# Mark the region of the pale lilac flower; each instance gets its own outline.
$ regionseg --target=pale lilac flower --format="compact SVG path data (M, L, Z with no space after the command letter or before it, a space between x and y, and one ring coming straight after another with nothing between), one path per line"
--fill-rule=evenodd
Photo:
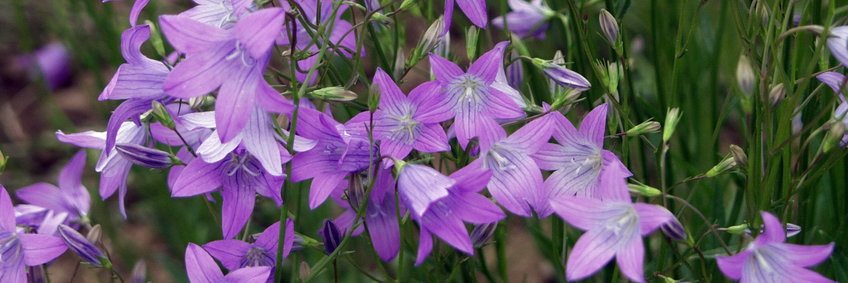
M430 205L426 212L422 215L412 214L411 218L420 224L420 239L416 265L420 265L424 261L431 251L433 246L431 232L458 250L467 254L474 255L473 244L464 222L475 224L482 224L496 222L506 217L502 210L490 200L477 192L484 188L488 182L491 175L488 171L466 167L453 173L449 178L454 180L454 185L448 188L448 196L440 199Z
M806 268L818 264L827 259L833 250L834 244L807 246L785 243L786 233L782 224L774 215L763 211L761 215L766 229L742 252L732 256L720 256L716 258L720 270L730 279L754 283L773 282L836 282Z
M453 115L444 93L440 92L437 82L427 82L420 85L411 91L409 96L406 96L383 70L378 68L372 81L380 88L380 109L374 113L374 121L373 132L375 139L381 140L380 151L383 156L389 156L399 159L403 159L414 149L423 152L430 153L450 150L447 136L439 123L450 119ZM371 113L366 111L359 114L350 120L347 124L359 128L358 131L365 133L370 123Z
M276 263L276 257L278 250L278 245L280 229L280 223L276 222L257 235L254 242L249 243L239 240L221 240L213 241L203 245L203 248L220 261L223 266L230 271L234 271L241 268L263 266L274 267ZM288 219L286 223L286 228L285 241L283 253L283 260L287 257L291 251L295 237L294 227L292 219Z
M54 236L42 234L29 234L23 233L23 230L16 227L13 205L10 197L4 186L0 185L0 256L0 282L19 283L23 283L27 282L26 267L41 265L51 261L64 253L67 249L62 240Z
M569 281L574 281L584 279L598 271L615 257L619 268L624 275L629 279L636 282L644 282L644 249L642 237L651 233L665 224L675 219L674 215L664 208L656 205L639 203L631 203L630 199L602 201L597 199L578 196L565 196L551 199L551 206L554 211L571 225L586 232L578 239L568 258L566 265L566 276Z
M604 134L606 129L607 103L597 107L585 116L578 131L561 113L553 113L554 125L553 138L560 144L545 144L533 157L541 169L554 171L545 182L545 189L549 194L548 198L552 199L564 196L578 196L594 198L604 200L616 200L621 201L629 198L626 180L632 174L613 152L603 149Z
M272 268L267 266L251 267L247 267L235 270L225 275L222 272L211 256L201 247L193 243L189 243L185 255L185 263L188 276L189 282L194 283L213 283L223 282L234 283L265 282L271 276Z
M471 22L478 27L485 28L488 20L486 8L486 0L445 0L444 15L445 23L443 33L445 33L449 31L451 24L454 7L454 3L456 3Z
M267 8L249 14L239 20L232 29L226 30L202 23L187 17L168 15L159 17L163 32L175 49L186 54L186 59L179 63L166 78L164 82L164 90L171 96L185 99L205 95L220 87L217 95L215 117L218 134L223 144L235 138L248 123L249 116L243 114L250 112L257 105L274 112L289 112L292 108L291 103L280 96L263 78L263 72L268 62L272 45L275 39L282 30L284 11L280 8Z
M47 183L38 183L19 189L15 193L18 198L30 204L47 209L43 217L37 225L39 233L50 235L54 233L57 225L63 223L75 225L87 217L91 201L88 191L81 181L82 174L85 167L86 152L81 149L61 171L58 180L58 187Z
M553 130L552 115L548 114L534 120L524 126L508 137L503 129L498 128L497 138L493 144L481 144L480 157L466 167L479 168L491 171L492 177L488 184L488 189L495 200L509 211L518 215L527 217L532 216L534 211L541 217L549 216L551 212L548 206L548 197L541 172L531 155L536 154L547 142L550 138Z
M846 84L846 79L844 75L834 72L826 72L817 76L818 79L829 86L840 99L840 103L834 111L834 119L842 122L847 129L848 127L848 101L842 91L841 91ZM843 135L842 144L843 146L848 144L848 133Z
M193 0L197 5L179 14L180 16L184 16L195 20L202 23L225 29L232 28L238 20L248 13L258 8L254 2L250 0Z
M478 137L481 143L491 143L501 128L494 119L513 119L522 117L524 113L513 97L502 89L504 88L514 91L507 83L502 64L503 52L509 42L500 42L492 49L484 54L470 66L468 72L463 72L456 64L434 54L430 54L430 62L432 71L443 93L447 95L452 111L455 116L454 127L457 139L462 147L466 147L471 138Z
M542 0L532 0L529 2L522 0L508 0L508 4L513 11L492 20L492 24L498 28L503 29L505 26L504 21L510 31L521 37L528 37L532 36L541 39L545 37L545 32L551 24L546 21L553 16L554 12L549 8L543 4Z
M830 34L827 38L827 46L834 57L844 66L848 66L848 26L841 26L830 29Z

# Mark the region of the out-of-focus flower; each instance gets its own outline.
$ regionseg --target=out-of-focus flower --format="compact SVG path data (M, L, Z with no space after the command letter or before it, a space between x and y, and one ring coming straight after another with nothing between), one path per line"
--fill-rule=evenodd
M225 275L222 272L211 256L201 247L193 243L189 243L185 255L185 262L188 279L192 283L229 282L266 282L272 272L272 267L267 266L247 267L235 270Z
M834 244L807 246L785 243L786 233L781 222L773 215L764 211L760 213L763 219L765 230L744 250L733 256L717 256L718 267L728 278L745 282L759 283L764 282L836 282L806 268L816 265L827 259L833 250Z
M507 81L509 86L516 90L520 89L523 83L524 73L524 69L523 64L520 60L516 60L506 67L505 73ZM513 51L511 54L512 59L517 59L519 56L517 52Z
M495 232L497 228L497 222L475 225L472 231L470 236L473 244L476 249L483 246L491 239Z
M833 56L843 65L848 65L848 26L841 26L830 29L830 34L827 38L827 46Z
M70 56L67 50L63 44L59 42L53 42L42 47L31 54L17 57L17 65L23 70L28 72L33 79L42 77L49 88L54 90L68 83L71 75L70 60Z
M626 277L635 282L644 282L644 249L642 238L664 225L672 221L676 221L674 215L664 208L656 205L637 203L631 203L630 199L603 201L591 198L566 196L552 199L551 206L556 213L574 227L586 231L577 241L566 263L566 276L569 281L581 280L598 271L615 256L619 268Z
M19 189L15 193L18 198L28 203L48 210L40 220L38 226L39 233L50 235L54 234L58 225L63 223L70 224L75 224L87 217L91 201L88 191L81 181L82 174L85 167L86 152L81 149L61 171L58 180L58 187L47 183L38 183Z
M544 38L545 34L550 25L547 21L555 14L552 10L543 4L542 0L532 0L529 2L522 0L509 0L508 3L512 11L507 13L503 16L492 19L492 24L496 27L502 29L506 26L510 31L521 37L528 37L533 36L540 39Z
M203 248L222 263L225 268L231 271L235 271L242 268L249 267L267 266L273 268L276 262L280 229L280 224L277 222L267 228L257 236L255 242L249 243L238 240L221 240L213 241L204 245ZM294 242L295 236L294 228L292 219L287 219L284 248L283 253L283 260L287 257L291 251Z
M71 227L64 225L59 225L57 230L58 234L70 250L77 254L84 262L94 267L102 267L110 265L109 260L104 253L85 237Z
M54 236L41 234L27 234L16 228L15 214L10 197L4 186L0 185L0 256L0 282L21 283L27 282L26 270L28 266L36 266L44 264L51 261L59 256L67 250L67 248L60 238Z
M462 11L473 24L481 28L485 28L488 20L486 8L486 0L445 0L444 12L445 26L444 24L443 34L448 32L451 24L455 1Z
M482 55L469 67L468 72L463 72L456 64L434 54L430 54L430 62L432 71L442 91L447 95L450 106L455 117L454 127L455 133L460 145L465 148L471 138L478 137L481 143L492 143L500 127L494 119L514 119L526 115L508 92L504 92L501 88L507 88L514 91L505 81L505 77L497 74L503 74L502 57L508 42L500 42L491 50ZM502 77L503 81L497 80L498 77Z
M143 260L139 260L134 266L132 270L130 278L131 282L132 283L145 283L147 278L146 279L147 268L146 264Z

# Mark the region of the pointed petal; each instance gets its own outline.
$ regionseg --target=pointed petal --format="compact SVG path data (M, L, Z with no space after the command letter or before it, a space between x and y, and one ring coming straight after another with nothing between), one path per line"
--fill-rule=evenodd
M233 29L233 34L240 43L246 46L247 50L253 58L258 58L264 56L269 50L273 44L276 37L282 32L284 17L284 13L282 8L267 8L251 13L239 20Z
M503 70L503 54L506 47L509 43L508 41L502 41L495 45L493 48L482 55L469 67L468 72L482 79L487 83L490 84L495 81L497 74ZM458 3L461 8L464 8L462 3L469 2L476 2L479 0L460 0ZM484 16L484 24L485 22L485 14Z
M546 206L546 194L544 194L543 178L540 170L533 160L527 155L516 150L496 149L485 155L484 168L492 169L492 177L488 187L489 191L496 200L509 211L522 216L528 217L532 215L532 208L538 212Z
M616 252L615 248L619 240L611 230L605 229L600 229L596 230L590 230L582 235L575 244L574 248L568 257L566 265L566 276L569 281L575 281L583 279L597 272L613 258Z
M19 234L20 241L23 248L24 260L25 264L29 266L41 265L51 261L58 257L66 251L67 247L63 241L59 238L54 236L37 234Z
M582 230L591 230L597 225L612 217L621 214L621 207L610 205L597 199L581 197L563 197L550 200L551 207L554 211L571 225Z
M459 193L455 194L452 192L450 197L451 201L452 210L455 215L464 221L476 224L482 224L496 222L505 218L506 216L501 209L490 200L484 196L476 193Z
M488 20L487 18L486 5L485 0L457 0L457 4L464 13L473 24L481 28L485 28Z
M218 240L207 243L202 247L215 258L219 260L223 266L229 270L234 270L239 269L242 258L245 257L251 245L239 240Z
M450 28L452 21L452 17L455 4L455 0L445 0L444 13L443 17L444 21L444 26L443 30L440 35L440 36L444 36L450 29Z
M281 158L279 146L275 137L276 134L269 116L262 110L258 107L253 107L252 115L244 129L244 137L242 143L247 151L259 161L264 169L270 174L276 176L282 176L283 172L281 164L283 163Z
M419 219L419 223L432 233L458 250L470 255L473 254L473 247L467 229L460 219L452 216L453 208L449 207L442 202L436 202L424 216Z
M231 153L241 144L242 138L237 137L225 143L221 143L221 139L217 131L213 131L201 144L196 153L205 161L209 163L214 163L223 159Z
M434 54L430 54L429 59L431 70L433 74L439 82L444 83L448 83L456 77L465 73L454 63L446 59Z
M160 17L160 27L168 42L177 50L184 53L191 53L208 49L221 44L232 39L230 32L194 20L184 16L168 15L164 15Z
M410 92L409 97L413 104L419 106L412 118L423 123L439 123L450 119L454 117L453 107L447 97L446 93L442 92L439 83L435 81L431 81L420 84Z
M218 282L225 277L224 276L220 269L209 254L199 246L190 242L185 253L185 263L189 281L192 283L201 283Z
M422 227L420 232L419 243L416 261L415 265L417 266L423 263L432 250L433 242L432 237L427 229ZM449 0L447 1L453 1Z
M149 101L131 99L123 102L113 111L112 115L107 122L105 148L104 152L109 153L113 148L120 135L127 139L126 143L139 143L145 135L144 127L136 125L129 126L124 126L125 123L133 123L126 120L131 119L137 120L139 115L149 110L151 106ZM126 127L127 130L122 129Z
M400 247L400 229L396 215L395 202L394 197L384 197L379 204L374 201L369 201L365 218L365 223L371 237L372 244L375 250L382 260L389 262L398 254Z
M557 170L563 167L563 163L571 159L566 159L567 153L562 145L548 143L539 147L536 153L532 155L533 158L541 169L550 171Z
M129 18L129 22L131 26L135 26L138 20L138 17L143 9L148 3L151 0L136 0L132 6Z
M524 116L525 113L519 106L512 97L490 86L488 96L488 107L484 110L492 117L503 119L516 119Z
M312 180L309 196L309 203L310 209L315 209L325 201L332 191L334 191L345 178L345 174L322 174Z
M67 197L68 204L71 205L78 210L77 212L87 212L90 206L90 198L87 188L81 184L82 173L85 168L86 153L83 149L82 151L77 152L68 164L64 167L59 176L58 183L63 195Z
M287 114L291 113L293 111L294 107L293 103L281 95L274 89L263 79L259 81L257 88L258 88L256 96L257 104L267 111L276 113Z
M781 253L787 256L792 263L802 267L810 267L818 264L826 260L832 253L834 247L834 243L823 245L808 245L810 246L785 243L770 246L776 249Z
M267 250L271 251L275 256L278 249L278 245L280 229L279 221L264 230L258 237L255 244ZM293 219L289 218L287 221L284 243L283 258L287 258L287 257L291 251L294 241L296 237L294 229Z
M260 266L258 267L247 267L236 270L226 275L225 277L227 281L225 282L255 282L257 283L266 282L271 274L272 268L268 266Z
M207 94L218 88L223 82L232 80L237 64L241 64L241 60L237 58L229 61L225 59L233 50L233 46L225 43L212 47L206 51L193 54L182 61L171 71L165 79L163 86L164 91L169 95L179 98L187 99Z
M492 174L492 170L484 169L482 167L482 160L478 159L462 168L456 171L450 175L450 178L456 181L456 184L450 189L453 191L459 191L469 193L474 193L478 192L487 186L491 179Z
M783 282L795 282L818 283L834 283L838 281L831 280L811 270L810 270L796 266L789 266L783 273L786 277ZM775 282L773 278L769 278L771 282ZM763 282L769 282L768 280Z
M842 92L840 90L842 86L846 81L845 75L835 72L826 72L816 76L816 78L830 87L834 92L836 94L841 96Z
M87 131L78 133L66 134L60 130L57 130L56 135L57 139L61 142L70 144L78 147L95 149L102 150L105 146L106 134L105 132Z
M442 127L438 124L426 124L421 127L421 131L418 138L416 140L414 146L415 149L422 152L429 153L441 152L450 150L450 146L448 143L448 139Z
M253 210L255 202L255 191L249 187L237 186L235 184L226 186L221 192L223 201L222 208L222 227L224 239L231 239L239 233L248 221Z
M411 164L405 166L398 177L398 189L400 198L408 208L412 210L417 217L421 217L430 207L434 203L438 200L448 196L448 189L456 183L451 179L432 168L423 165Z
M66 211L67 209L63 200L60 189L51 184L45 183L37 183L17 190L15 193L17 198L31 204L52 210Z
M207 163L200 158L196 158L190 162L183 170L175 182L171 193L173 197L187 197L212 192L222 185L221 176L221 163Z
M235 74L230 74L235 76L235 77L223 83L217 97L216 106L216 123L218 132L222 142L227 142L231 140L240 133L247 123L249 116L244 113L250 113L254 106L256 89L260 80L264 81L261 71L256 65L255 67L249 69L243 68Z
M0 184L0 228L3 231L15 232L16 228L15 215L14 208L12 204L11 199L5 187Z
M616 255L616 259L621 272L632 281L637 282L645 282L644 275L644 246L641 237L634 235L629 241Z
M634 206L638 214L641 227L641 234L644 236L654 231L664 224L675 219L674 215L664 207L651 204L639 203L635 203Z
M763 211L760 212L764 225L764 232L762 233L756 238L755 243L756 246L761 246L772 243L783 243L786 239L785 235L786 235L783 224L773 214Z
M593 109L588 115L587 113L580 125L579 133L593 141L598 147L603 147L604 134L606 131L606 122L608 106L607 104L603 104Z
M408 100L401 90L388 74L384 72L381 68L378 68L375 73L373 79L373 84L375 84L379 87L380 93L380 108L385 110L399 113L403 111L401 107L403 106L402 104Z
M561 145L578 144L576 141L580 135L578 131L575 127L562 113L558 112L552 112L554 127L553 136Z
M469 140L474 137L478 138L481 151L486 151L493 143L507 136L504 130L493 118L475 113L459 112L454 121L455 133L460 144L464 149L468 144Z
M380 147L381 155L386 156L390 156L398 159L402 159L406 157L410 153L414 146L394 141L389 138L385 138L381 140L381 145ZM423 138L422 136L418 139Z
M725 276L731 279L735 280L739 280L742 278L743 268L746 261L752 252L748 250L745 250L733 256L717 256L716 259L719 268Z
M553 125L551 115L546 115L528 123L521 128L510 135L505 141L505 143L512 147L520 149L529 154L535 153L537 151L550 140L553 131L552 127Z

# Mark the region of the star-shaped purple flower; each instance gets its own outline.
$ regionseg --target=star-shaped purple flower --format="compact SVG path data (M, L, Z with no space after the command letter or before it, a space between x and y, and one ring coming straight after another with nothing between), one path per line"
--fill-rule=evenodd
M204 249L221 262L224 267L231 271L246 267L266 266L273 267L275 266L279 240L280 224L277 222L267 228L257 236L255 242L249 243L238 240L220 240L211 242L203 245ZM283 258L287 257L291 250L295 237L292 218L287 220Z
M10 197L4 186L0 185L0 256L0 282L21 283L27 282L26 271L26 266L36 266L44 264L56 258L65 252L68 249L60 238L54 236L41 234L29 234L23 233L23 230L16 227L14 208Z
M81 178L85 165L86 152L81 149L61 171L58 180L58 187L47 183L38 183L16 190L16 196L27 203L47 209L43 219L38 225L39 233L43 234L52 235L59 224L76 224L82 219L86 217L89 210L91 201L88 191L81 182Z
M478 137L481 143L491 143L496 138L497 132L501 128L494 119L513 119L521 117L525 114L512 96L501 89L506 88L514 91L506 82L503 70L502 55L509 42L500 42L491 50L482 55L470 67L467 72L463 72L456 64L434 54L430 54L430 62L432 71L441 89L440 91L446 95L455 118L454 127L457 139L463 148L467 146L469 140L474 137Z
M267 266L251 267L247 267L232 271L225 276L219 267L210 255L201 247L193 243L189 243L185 255L185 262L188 278L190 283L233 282L231 283L265 282L271 276L272 268Z
M720 270L729 278L743 282L757 283L774 282L836 282L806 268L818 264L827 259L833 250L834 244L807 246L785 243L786 233L782 224L774 215L763 211L761 215L766 229L743 251L733 256L720 256L716 258Z

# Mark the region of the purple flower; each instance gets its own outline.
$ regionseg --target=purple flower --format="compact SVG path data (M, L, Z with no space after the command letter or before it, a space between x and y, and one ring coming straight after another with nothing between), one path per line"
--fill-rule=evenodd
M720 256L716 258L720 270L730 279L753 283L768 282L836 282L806 268L813 266L827 259L833 250L834 244L807 246L785 243L786 234L781 223L774 215L763 211L761 215L766 229L743 251L733 256Z
M836 95L838 95L841 101L844 103L848 102L845 97L841 90L842 90L844 86L848 85L846 79L845 75L835 72L825 72L815 77L830 87Z
M126 159L137 165L152 168L156 168L161 169L169 167L172 163L171 154L157 149L135 144L130 144L120 143L116 145L116 149L119 154Z
M534 58L533 63L541 68L546 75L554 82L562 86L573 88L582 91L590 89L591 85L587 79L580 74L576 72L564 67L559 63L555 61L547 61L542 59Z
M159 17L163 32L175 49L186 54L187 58L176 66L164 81L164 89L169 95L185 99L205 95L220 87L217 95L215 117L218 133L222 143L228 142L241 132L248 122L249 116L243 114L250 112L258 104L266 110L276 112L287 112L291 110L291 103L282 98L264 79L262 74L268 61L274 40L282 30L284 11L279 8L268 8L254 12L240 19L232 29L226 30L202 23L187 17L168 15Z
M848 66L848 26L841 26L830 29L830 34L827 38L827 46L834 57L843 65Z
M59 225L57 230L60 237L69 248L88 264L95 267L101 267L110 260L89 240L71 227L64 225Z
M57 225L61 223L77 223L87 217L91 202L89 194L86 188L81 182L81 178L85 165L86 152L81 149L61 171L58 180L58 187L47 183L38 183L16 190L16 197L28 203L48 210L38 225L39 233L50 235L54 233Z
M421 264L431 252L433 243L431 233L437 236L455 248L469 255L473 255L473 244L464 222L476 224L482 224L496 222L506 217L502 210L490 200L477 192L484 188L491 177L491 173L474 168L466 167L453 173L450 177L454 181L454 185L448 188L448 196L435 201L423 215L419 216L413 213L411 217L420 224L420 241L416 264Z
M586 278L599 270L615 257L622 273L631 280L637 282L644 282L644 249L642 238L675 218L667 209L655 205L639 203L634 204L628 199L624 200L604 201L591 198L566 196L551 199L551 206L556 213L574 227L586 231L577 241L566 262L566 276L569 281L574 281Z
M515 119L525 114L510 94L504 92L502 87L514 91L506 82L502 64L503 51L509 42L500 42L492 49L484 54L470 66L468 72L463 72L456 64L434 54L430 55L431 68L442 92L446 95L455 118L454 126L458 141L463 148L467 146L469 140L474 137L478 137L481 143L490 143L501 128L494 119ZM497 80L498 76L504 80Z
M443 33L449 31L455 2L471 22L475 25L481 28L485 28L488 21L486 7L486 0L445 0L444 17L445 23Z
M384 71L378 68L372 81L380 88L380 109L374 113L374 136L381 141L380 148L382 156L389 156L399 159L403 159L414 149L423 152L431 153L451 150L445 132L438 123L452 118L450 107L445 98L445 94L439 91L438 82L427 82L420 85L411 91L409 96L404 95L398 87ZM365 133L371 117L371 112L362 112L347 123L355 127L361 127L358 131Z
M17 62L21 69L28 72L33 79L43 77L47 85L51 89L57 89L65 85L69 80L71 76L70 59L68 51L62 43L54 42L40 48L31 54L22 55L17 58Z
M420 217L424 215L432 204L438 200L447 197L449 193L448 189L454 186L456 181L427 166L415 164L409 164L402 167L397 177L399 197L406 207L412 210L413 215Z
M239 19L249 12L258 9L254 2L249 0L192 0L198 5L179 14L180 16L184 16L195 20L202 23L225 29L232 28Z
M613 152L603 149L603 143L608 105L604 104L597 107L587 114L581 124L579 131L560 113L553 113L554 125L553 137L560 144L545 144L533 157L541 169L554 171L545 182L545 189L549 194L548 198L552 199L564 196L578 196L598 199L623 201L629 198L626 181L632 174Z
M390 261L398 254L400 247L400 229L397 216L395 197L395 180L391 173L392 167L386 166L377 166L376 180L368 202L364 219L371 238L371 242L380 258L385 261ZM400 211L401 215L405 214L405 209L401 206Z
M66 251L67 249L62 240L54 236L42 234L27 234L16 228L14 209L10 197L4 186L0 185L0 282L21 283L27 282L26 269L27 266L36 266L44 264L56 258Z
M543 4L541 0L532 0L528 3L523 0L509 0L508 4L513 11L492 20L492 24L498 28L503 29L505 26L504 22L506 21L506 25L510 31L521 37L528 37L533 36L541 39L545 36L544 32L549 28L550 24L545 22L555 13Z
M279 222L277 222L267 228L257 236L255 242L249 243L238 240L220 240L211 242L204 245L203 248L222 263L225 268L232 271L247 267L254 267L263 266L274 267L276 263L280 226ZM287 219L283 258L287 257L291 251L294 242L295 236L292 219Z
M332 220L326 219L320 233L324 240L324 244L325 250L328 255L332 254L338 246L341 240L341 234L338 228Z
M531 156L544 146L551 136L553 116L549 114L541 117L527 124L508 137L502 129L498 128L497 138L493 144L481 144L480 157L467 166L491 171L492 177L488 184L488 189L496 201L512 213L527 217L531 216L534 209L540 217L545 217L551 213L548 207L548 194L546 193L542 174L538 166Z
M368 138L347 129L354 127L349 124L341 125L328 115L308 108L300 108L297 126L297 133L308 139L314 140L318 143L310 150L296 154L292 160L292 181L297 182L312 179L309 196L309 208L314 209L324 202L327 198L344 180L349 174L365 170L377 159L379 149L371 147Z
M210 255L201 247L190 242L186 250L185 259L186 270L188 275L189 282L194 283L229 282L236 282L240 283L253 282L265 282L271 276L272 268L267 266L251 267L247 267L236 270L234 270L225 276Z

